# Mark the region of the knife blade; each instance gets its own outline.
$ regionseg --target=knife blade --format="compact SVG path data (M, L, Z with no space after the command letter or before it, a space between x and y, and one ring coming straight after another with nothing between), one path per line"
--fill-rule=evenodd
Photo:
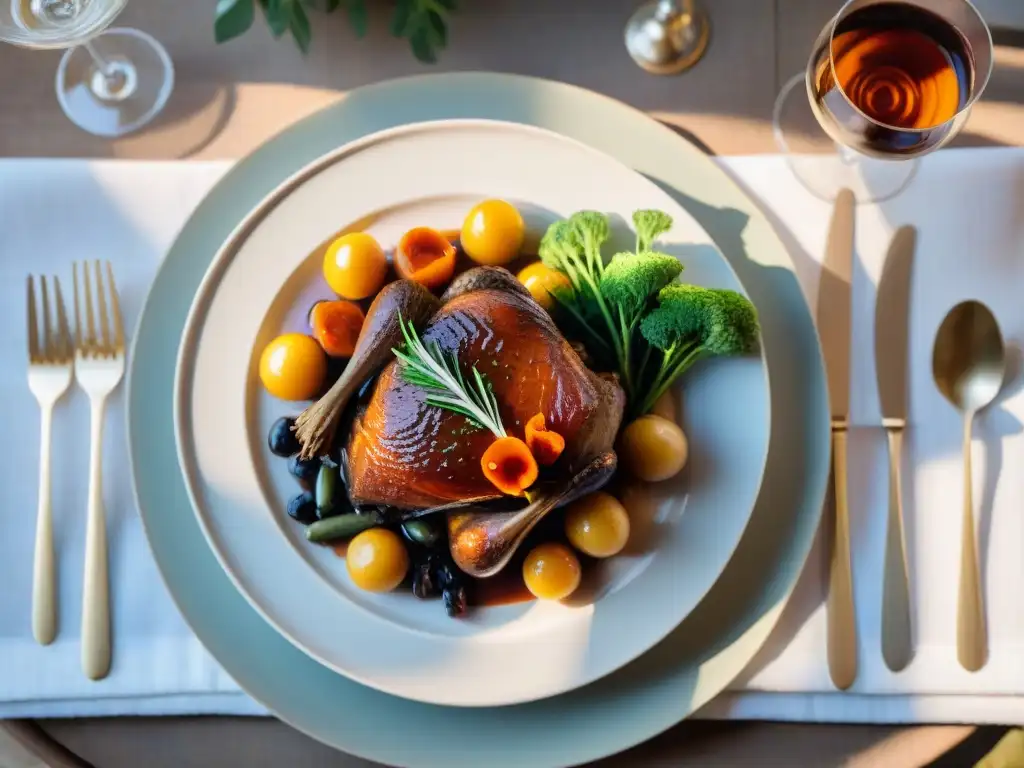
M889 246L877 291L875 315L875 352L876 374L883 426L886 430L889 456L889 497L883 583L882 628L882 653L887 666L893 671L899 671L906 667L912 657L912 641L909 576L902 509L901 469L902 439L907 417L908 355L909 319L913 260L916 246L916 228L904 225L895 232Z
M826 245L818 297L817 319L828 383L832 423L832 505L835 512L827 598L828 658L830 675L837 688L844 690L854 683L857 672L857 643L849 536L849 519L847 501L847 436L850 394L850 370L853 250L854 246L855 198L851 190L842 190L836 198Z

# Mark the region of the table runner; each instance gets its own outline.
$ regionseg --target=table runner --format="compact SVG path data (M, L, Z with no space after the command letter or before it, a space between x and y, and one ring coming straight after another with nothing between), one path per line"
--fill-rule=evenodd
M823 549L817 545L777 631L739 682L700 714L709 717L892 722L937 721L1009 722L1021 719L1024 708L1024 602L1017 599L1024 577L1019 548L1024 539L1020 514L1021 483L1013 470L1024 452L1018 354L1006 395L977 425L975 463L991 649L987 668L972 676L957 667L955 649L956 560L959 550L959 419L930 384L931 339L945 310L961 298L980 297L993 308L1010 343L1024 338L1024 304L1016 295L1023 263L1018 254L1024 157L1019 149L944 151L926 158L910 189L894 201L858 209L852 360L851 509L861 673L851 695L833 692L825 663ZM159 578L130 497L121 389L111 402L104 461L115 629L114 667L109 678L94 684L80 675L78 638L87 472L87 400L73 389L55 414L54 516L60 568L60 632L55 645L43 649L33 642L29 626L39 415L24 380L24 278L29 271L55 273L68 282L73 259L106 258L113 262L127 323L134 323L157 265L188 215L231 164L53 160L0 160L0 360L0 420L7 428L8 442L0 444L0 480L8 510L0 524L0 668L0 717L144 714L260 714L264 710L242 693L189 632ZM904 478L918 655L899 676L885 670L879 650L881 572L887 492L886 455L874 381L873 332L874 290L891 232L907 222L919 228L911 328L910 420ZM718 160L766 209L794 256L796 272L813 306L830 208L802 190L780 157L761 156Z

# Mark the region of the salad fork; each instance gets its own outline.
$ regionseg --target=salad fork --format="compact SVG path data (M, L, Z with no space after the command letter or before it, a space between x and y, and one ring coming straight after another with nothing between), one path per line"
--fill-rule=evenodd
M73 351L59 281L53 276L54 306L52 310L47 276L39 277L41 307L37 307L34 280L30 275L27 280L28 385L41 410L39 490L33 572L32 613L32 631L37 642L46 646L55 639L57 626L56 567L54 553L51 502L51 437L53 408L70 386L73 364ZM38 314L42 315L42 336L39 331Z
M111 660L108 559L102 488L102 453L104 409L107 398L120 382L125 367L125 348L122 318L110 263L106 263L107 285L106 294L100 262L95 261L95 305L90 274L90 264L82 264L82 283L80 292L78 262L73 265L75 301L75 379L89 397L91 410L89 490L82 617L81 660L83 670L90 679L101 679L109 672Z

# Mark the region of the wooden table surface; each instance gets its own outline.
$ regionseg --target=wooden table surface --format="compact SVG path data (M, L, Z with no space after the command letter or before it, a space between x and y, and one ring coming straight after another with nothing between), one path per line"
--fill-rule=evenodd
M636 0L463 0L450 25L450 47L435 67L416 63L404 42L386 35L388 3L374 3L371 35L359 42L353 38L342 15L315 19L313 50L305 59L288 40L274 42L260 19L246 37L218 47L212 40L213 0L132 0L117 24L148 30L163 42L175 63L177 79L171 102L158 122L139 134L114 141L93 138L76 130L61 113L53 93L53 78L60 54L0 46L0 156L72 156L153 159L240 158L291 123L343 98L350 89L389 78L434 71L486 70L519 73L566 81L618 98L678 128L715 154L750 154L776 151L771 132L771 109L780 85L804 67L811 43L839 4L839 0L703 0L712 20L712 39L704 59L692 70L677 77L655 77L637 69L624 50L621 31ZM631 766L854 765L926 765L962 742L960 749L933 764L968 765L1001 735L998 730L955 726L915 727L693 722L685 723L642 747L596 765L606 768ZM74 755L99 768L153 768L295 766L354 768L371 764L337 753L272 720L229 718L149 718L49 721L13 731L18 740L48 754L48 765L77 765ZM1024 135L1024 50L1012 46L1024 37L1019 32L997 30L997 66L989 88L957 142L962 146L1017 145ZM982 0L979 4L991 24L1024 28L1024 0ZM0 737L0 766L31 765L6 756ZM58 754L46 735L68 747Z

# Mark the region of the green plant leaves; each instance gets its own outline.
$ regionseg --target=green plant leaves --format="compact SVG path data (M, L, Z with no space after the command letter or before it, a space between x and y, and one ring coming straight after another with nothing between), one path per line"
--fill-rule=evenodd
M239 36L250 28L254 19L254 0L218 0L215 11L214 33L216 42L221 43Z
M411 48L417 59L425 63L434 63L437 59L437 52L447 46L447 13L455 9L455 0L398 0L391 26L393 36L409 38Z
M220 43L243 34L251 27L258 1L273 37L279 38L289 31L302 52L308 52L312 39L312 24L306 8L324 13L332 13L343 5L355 37L362 38L367 34L369 23L367 0L217 0L214 29L216 42ZM415 57L423 63L435 63L440 50L446 47L448 42L447 15L456 9L456 0L395 0L395 9L389 27L393 36L407 39Z
M278 39L291 27L293 9L300 6L292 0L260 0L269 27L273 36Z
M347 0L347 7L349 22L357 38L361 38L366 35L368 28L368 14L365 0Z
M309 18L301 4L293 3L290 25L292 35L300 49L304 54L308 52L312 35L311 27Z

